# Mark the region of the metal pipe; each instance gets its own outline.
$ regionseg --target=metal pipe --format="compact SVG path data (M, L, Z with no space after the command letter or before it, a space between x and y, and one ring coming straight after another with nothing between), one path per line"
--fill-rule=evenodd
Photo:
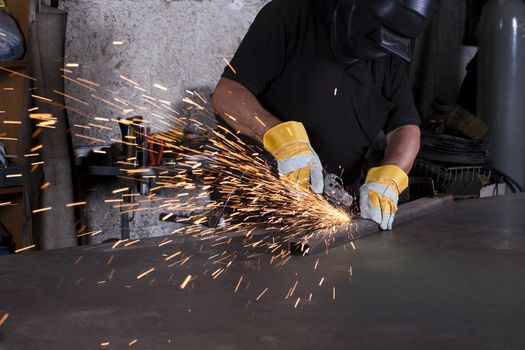
M484 7L480 24L480 30L477 101L479 116L489 123L491 142L489 159L495 168L515 179L521 186L525 186L525 35L525 3L521 0L492 0Z

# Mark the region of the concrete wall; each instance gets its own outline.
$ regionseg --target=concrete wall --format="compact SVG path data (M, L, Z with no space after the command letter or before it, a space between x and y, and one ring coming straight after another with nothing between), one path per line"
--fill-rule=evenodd
M104 91L103 95L110 98L114 97L114 92L127 99L146 106L151 111L150 105L142 103L141 95L145 94L169 101L176 107L186 89L203 87L212 88L217 81L224 66L223 58L231 58L249 25L260 8L265 4L267 0L216 0L210 1L122 0L70 0L62 2L62 8L69 12L65 62L79 63L80 67L74 72L112 91ZM103 103L94 103L81 109L89 115L119 116L118 112L109 112ZM110 136L116 136L119 131L115 128L113 133L101 133L95 129L83 133L108 141ZM66 86L69 93L89 98L87 90L70 83ZM147 92L132 89L130 84L121 79L121 74L139 83ZM84 123L86 119L72 113L71 118L72 123ZM154 83L169 88L165 91L154 88ZM86 144L85 140L78 139L74 142L78 145ZM124 45L113 45L113 41L123 41Z
M200 1L178 0L62 0L59 7L69 12L65 62L80 64L69 75L82 77L99 84L96 95L105 99L124 98L145 108L140 112L150 119L151 105L145 102L142 93L170 102L173 108L180 110L179 102L186 89L202 88L211 90L217 81L224 66L223 58L230 59L256 14L268 0L210 0ZM118 109L112 109L92 97L93 92L87 89L66 81L66 92L84 101L88 106L70 99L70 106L78 108L81 113L70 113L73 134L78 133L110 143L110 139L121 137L115 122L96 121L101 127L89 126L95 116L113 119L122 115ZM89 189L87 198L88 204L83 210L88 231L104 229L103 233L95 237L94 242L118 235L119 212L103 200L116 197L110 191L124 185L114 179L101 181L89 177L83 185ZM439 0L439 29L433 36L438 46L436 50L453 50L456 63L458 59L458 42L462 36L461 17L464 6L462 0ZM426 74L434 92L443 93L448 100L458 89L462 68L454 67L447 55L446 51L442 51L440 58L430 63L430 73ZM168 224L159 224L157 210L140 212L132 225L135 237L168 234L175 226ZM121 74L139 83L146 93L133 88L131 84L121 79ZM75 137L74 142L75 146L93 145L88 139ZM154 83L167 87L167 92L154 88ZM124 41L123 45L114 45L112 41ZM154 202L142 205L154 207Z

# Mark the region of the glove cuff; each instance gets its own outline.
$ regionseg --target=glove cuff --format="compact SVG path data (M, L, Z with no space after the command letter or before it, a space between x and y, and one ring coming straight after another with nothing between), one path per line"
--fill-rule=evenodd
M302 123L293 121L281 123L268 130L264 135L263 140L263 146L268 152L274 156L280 153L283 148L288 147L293 144L303 144L308 147L309 139L306 131Z
M408 186L408 175L400 168L394 165L386 165L384 166L376 167L369 170L366 178L366 182L383 182L385 179L390 180L394 183L398 190L398 194L404 191ZM383 181L380 180L383 179Z

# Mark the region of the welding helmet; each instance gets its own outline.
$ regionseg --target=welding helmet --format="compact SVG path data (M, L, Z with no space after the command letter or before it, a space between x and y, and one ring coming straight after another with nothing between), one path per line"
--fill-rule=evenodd
M389 54L394 54L407 61L411 62L413 40L423 32L431 12L431 7L433 0L339 0L333 12L332 23L331 41L333 53L338 60L345 63L350 63L358 59L369 60L379 59Z

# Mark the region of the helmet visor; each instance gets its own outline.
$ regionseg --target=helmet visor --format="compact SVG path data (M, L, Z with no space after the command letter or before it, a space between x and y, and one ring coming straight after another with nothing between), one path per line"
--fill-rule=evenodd
M412 42L410 38L404 37L397 34L390 30L384 26L380 26L378 30L378 43L380 47L389 52L411 63L412 53Z

